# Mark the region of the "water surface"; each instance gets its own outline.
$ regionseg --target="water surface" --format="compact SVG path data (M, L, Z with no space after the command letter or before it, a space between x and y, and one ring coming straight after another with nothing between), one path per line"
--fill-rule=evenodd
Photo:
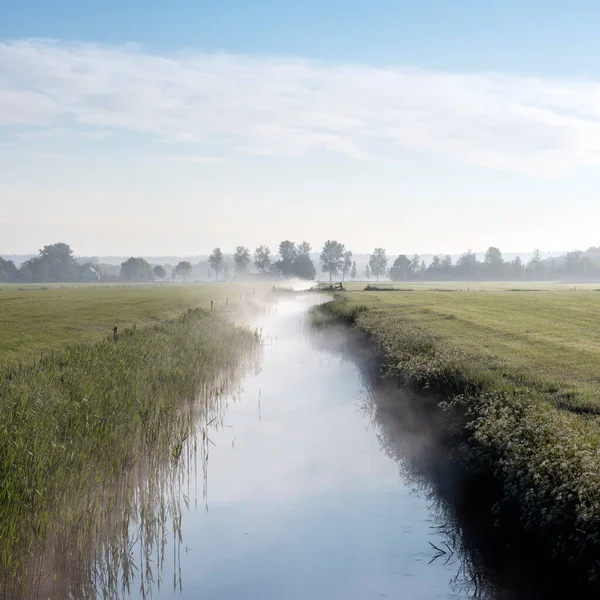
M346 599L394 597L412 599L494 597L489 584L466 560L445 506L417 467L422 453L430 454L429 437L414 424L414 414L394 398L395 410L387 411L388 392L373 379L368 350L362 358L360 347L349 348L350 341L339 331L312 332L307 323L307 309L322 298L308 294L281 299L257 324L263 328L263 353L260 371L245 378L240 392L222 404L221 418L206 430L210 441L205 469L191 470L182 488L190 502L181 519L182 544L175 544L175 556L164 567L159 597L176 598Z

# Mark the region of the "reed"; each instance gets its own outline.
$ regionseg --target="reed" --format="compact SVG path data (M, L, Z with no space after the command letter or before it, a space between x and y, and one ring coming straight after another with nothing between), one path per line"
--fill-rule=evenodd
M194 411L204 410L225 391L234 372L258 344L258 334L234 325L218 314L190 308L180 317L158 325L123 330L115 341L112 336L93 344L76 344L45 353L38 359L0 370L0 567L6 589L25 585L31 579L27 572L31 556L38 556L49 538L67 531L77 531L79 544L118 503L117 492L127 474L166 462L177 464L198 421L191 416ZM126 495L136 488L125 488Z

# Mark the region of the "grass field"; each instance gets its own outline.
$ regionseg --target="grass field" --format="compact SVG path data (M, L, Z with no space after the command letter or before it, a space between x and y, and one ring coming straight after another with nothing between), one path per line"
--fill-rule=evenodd
M600 291L600 283L566 283L558 281L520 281L462 282L452 281L448 282L440 281L416 282L412 281L400 282L382 281L378 282L371 280L369 281L347 281L343 283L346 290L353 291L362 291L368 285L378 287L393 288L399 290L426 291L488 291L592 291ZM322 285L327 285L330 283L323 280Z
M148 326L176 316L189 307L210 308L211 299L220 307L229 297L231 301L239 300L240 295L259 290L258 286L265 284L202 283L185 285L132 285L128 286L106 285L69 285L33 286L1 285L0 293L0 365L39 356L40 351L78 342L93 342L109 335L113 327Z
M465 351L474 367L488 372L489 376L517 385L530 387L542 392L560 407L600 414L600 293L591 291L485 292L446 293L420 290L411 292L357 292L345 294L351 305L363 305L387 318L393 317L437 336L441 344Z
M491 510L496 523L505 533L514 532L509 544L519 546L524 534L535 546L534 555L567 567L574 580L600 588L600 293L591 291L502 291L442 292L421 290L415 291L353 291L336 294L336 299L314 313L315 324L325 325L332 319L341 319L354 325L368 334L384 360L384 372L406 386L436 394L448 418L441 420L454 442L454 452L481 487L497 490Z

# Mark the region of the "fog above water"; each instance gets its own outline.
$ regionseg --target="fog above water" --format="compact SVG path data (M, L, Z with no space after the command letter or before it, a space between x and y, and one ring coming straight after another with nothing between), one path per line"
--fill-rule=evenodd
M452 498L457 479L440 444L429 403L379 381L377 360L365 340L338 327L315 331L307 322L309 307L324 301L318 294L283 295L253 322L262 332L261 369L244 377L240 391L221 402L218 415L207 428L202 461L190 455L202 468L188 470L181 484L180 498L190 507L183 510L178 528L182 541L170 547L174 559L164 564L160 597L259 598L377 598L381 597L518 599L536 597L498 583L513 579L487 565L476 535L463 536L464 525L454 512ZM170 592L170 581L179 591Z
M208 408L187 407L197 433L184 444L179 460L157 461L145 456L114 491L105 490L116 502L108 515L99 519L83 550L76 551L70 539L52 538L46 551L32 560L40 570L28 598L62 598L70 588L77 597L95 592L111 598L147 597L182 598L338 599L395 597L428 600L432 598L484 598L490 600L542 599L551 597L502 561L501 545L481 527L476 498L465 498L461 477L449 460L437 426L432 399L413 396L380 378L379 361L362 335L337 325L316 329L310 323L309 310L327 299L323 294L280 292L269 300L259 295L249 301L241 319L262 333L260 354L248 357L237 378L230 373Z

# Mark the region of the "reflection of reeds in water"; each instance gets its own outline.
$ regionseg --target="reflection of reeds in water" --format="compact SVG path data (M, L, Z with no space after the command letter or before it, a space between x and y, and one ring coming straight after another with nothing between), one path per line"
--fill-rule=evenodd
M232 388L242 371L255 365L258 336L200 311L190 311L175 322L136 332L128 332L117 341L65 349L31 365L0 374L0 428L9 434L0 439L0 455L5 460L0 498L0 554L2 562L2 597L119 597L134 593L146 597L152 588L160 586L170 540L175 578L170 584L180 586L178 563L181 541L181 511L191 494L182 489L183 482L195 479L191 472L200 466L205 473L210 442L207 427L218 427L222 399Z

